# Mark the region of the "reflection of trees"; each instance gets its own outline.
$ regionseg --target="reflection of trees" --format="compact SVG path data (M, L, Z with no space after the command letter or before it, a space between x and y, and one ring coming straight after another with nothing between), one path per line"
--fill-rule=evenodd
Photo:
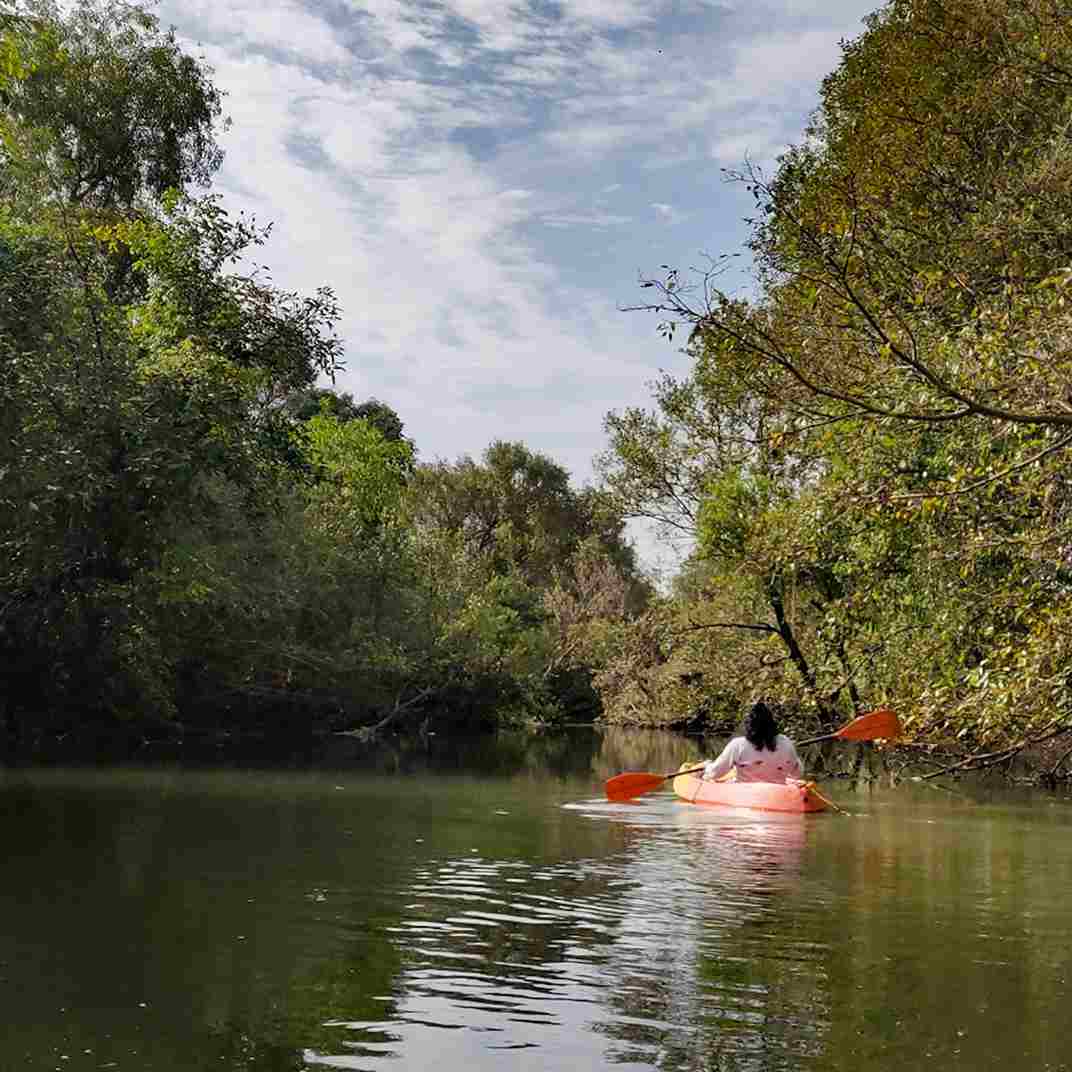
M258 1023L254 1029L247 1023L229 1022L207 1030L203 1046L206 1068L221 1068L229 1072L301 1072L306 1067L301 1054L293 1045L289 1023L272 1024Z
M1070 953L1068 904L1059 893L1072 883L1072 857L1053 839L1066 820L1050 827L1054 811L995 809L901 793L899 812L837 828L837 869L830 868L833 915L843 940L832 944L826 959L832 1003L840 1015L831 1022L831 1051L841 1056L837 1069L874 1061L885 1067L905 1066L928 1054L933 1067L1058 1067L1066 1060L1060 1027Z
M601 731L599 749L592 761L592 768L595 778L600 782L616 774L629 770L643 770L661 773L677 770L681 762L702 756L697 740L658 730L635 730L607 727Z
M104 1068L111 1059L123 1067L151 1053L151 1067L167 1072L206 1067L227 1072L286 1072L302 1068L301 1047L330 1034L322 1025L334 1014L372 1008L363 995L390 992L400 957L384 926L401 911L389 892L400 885L408 864L347 812L349 803L315 780L160 772L35 775L2 799L17 802L18 820L4 825L7 867L0 891L0 916L16 928L0 947L20 988L7 1007L8 1040L0 1046L0 1065L17 1038L19 1054L91 1050ZM375 871L377 893L371 900L350 897L353 854L362 856Z
M347 736L335 736L321 745L315 762L328 767L342 766L380 772L406 774L458 772L468 774L509 775L521 772L535 772L541 775L588 775L592 766L591 756L600 744L599 735L589 727L579 727L574 731L532 732L508 730L466 737L455 735L430 735L379 739L371 746Z
M773 891L785 870L773 843L743 831L736 842L707 826L646 830L624 823L594 822L558 808L553 781L440 781L429 798L407 801L393 781L357 797L334 793L331 781L271 776L165 774L119 778L110 787L74 785L27 796L22 806L27 843L9 842L11 861L37 854L33 881L54 892L20 894L17 880L8 883L7 894L31 906L19 916L26 934L48 934L50 945L63 952L64 1002L84 1015L83 1032L110 1025L114 1047L142 1052L148 1036L158 1068L210 1067L231 1072L293 1072L324 1054L364 1055L369 1066L394 1052L416 1061L424 1039L458 1034L419 1023L453 1024L466 1035L463 1054L512 1045L554 1048L556 1038L581 1051L593 1066L631 1054L670 1067L689 1067L719 1039L710 1025L712 988L742 995L741 966L698 949L714 889L732 892L731 875L750 876L748 861L768 852L760 884ZM436 863L409 849L419 836L436 841ZM146 1000L147 1007L124 1034L122 1010ZM70 902L69 874L95 876ZM52 831L52 845L40 852L40 829ZM15 1018L33 1022L29 1001Z
M553 776L439 779L436 783L369 776L173 772L35 775L5 795L11 830L4 844L9 873L0 891L0 917L17 922L17 946L2 947L13 974L27 981L8 1008L22 1052L52 1053L66 1038L49 1018L36 1029L42 1009L65 1008L64 1028L104 1060L154 1052L153 1068L281 1072L306 1066L304 1051L353 1054L353 1020L374 1022L366 1049L378 1055L384 1044L382 1025L394 1016L402 965L420 958L417 946L399 938L417 862L430 850L416 845L425 839L452 872L470 865L474 842L489 860L548 861L550 879L534 878L537 915L553 923L529 928L480 923L478 940L497 969L490 988L554 986L546 968L570 925L554 921L556 912L570 913L573 898L585 906L607 880L595 871L578 876L572 863L622 846L625 831L584 823L559 808L563 784ZM489 912L509 913L519 871L507 869L501 878L501 905L484 904ZM506 754L502 773L540 772L531 751ZM585 918L572 938L579 946L590 944L592 918Z
M629 1061L666 1070L842 1072L917 1067L930 1052L935 1068L1058 1067L1071 944L1066 891L1072 880L1063 809L1032 810L900 793L856 803L863 818L746 815L655 798L625 809L590 801L590 776L570 782L518 764L515 752L498 778L391 779L234 774L12 775L0 783L6 868L0 891L3 975L19 984L6 989L8 1037L0 1056L93 1051L98 1064L144 1062L161 1072L199 1068L238 1072L298 1072L324 1055L344 1055L359 1067L478 1067L508 1058L514 1067L601 1067ZM580 810L559 806L576 789Z

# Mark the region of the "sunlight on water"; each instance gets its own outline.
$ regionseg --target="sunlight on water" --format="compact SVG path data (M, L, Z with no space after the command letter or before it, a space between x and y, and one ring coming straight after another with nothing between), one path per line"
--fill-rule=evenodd
M347 1031L346 1052L304 1054L308 1062L344 1068L370 1067L370 1062L402 1057L418 1066L438 1061L451 1068L473 1060L473 1050L516 1051L511 1067L563 1067L575 1061L587 1066L654 1067L674 1053L685 1056L711 1016L724 1022L722 1052L747 1056L758 1024L764 1032L764 1052L769 1059L777 1026L766 1013L768 987L741 980L732 966L761 956L780 962L782 977L795 971L808 975L820 946L778 934L770 900L799 876L810 818L726 815L661 800L653 804L613 805L592 801L563 806L587 822L623 824L642 832L626 853L596 860L583 858L553 867L467 856L443 860L415 872L405 918L390 930L405 953L399 1001L391 1019L334 1023ZM722 934L749 928L749 941L726 959L721 945ZM729 971L710 971L709 958L728 960ZM818 1032L811 1004L797 1011Z

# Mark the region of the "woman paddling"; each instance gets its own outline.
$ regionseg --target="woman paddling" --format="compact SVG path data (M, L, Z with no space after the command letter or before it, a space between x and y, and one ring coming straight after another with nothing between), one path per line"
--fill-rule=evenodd
M763 702L756 702L749 710L745 720L744 735L732 738L718 757L705 763L702 777L706 780L718 780L734 770L738 781L747 782L784 782L787 778L800 778L801 764L793 742L786 736L779 733L777 724L771 711Z

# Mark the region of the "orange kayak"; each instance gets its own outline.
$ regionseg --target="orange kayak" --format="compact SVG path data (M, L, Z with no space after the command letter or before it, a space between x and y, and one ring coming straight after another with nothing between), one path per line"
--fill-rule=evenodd
M784 783L721 781L705 781L696 774L682 774L673 778L673 790L678 797L689 802L770 811L803 813L823 811L829 807L828 802L814 791L814 783L791 780ZM686 762L681 769L689 767Z

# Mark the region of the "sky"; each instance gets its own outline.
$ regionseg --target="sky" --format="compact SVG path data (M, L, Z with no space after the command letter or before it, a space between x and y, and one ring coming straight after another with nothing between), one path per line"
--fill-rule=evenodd
M608 411L650 404L649 384L660 372L687 373L685 357L656 334L657 316L621 310L644 300L638 279L665 264L683 269L742 246L750 199L720 171L748 160L768 167L801 134L823 76L839 62L839 41L857 36L875 0L256 0L162 0L157 14L212 66L232 125L220 138L227 157L215 184L227 207L273 223L271 240L258 254L280 288L309 292L327 283L340 299L347 366L335 389L385 401L398 412L423 461L479 455L495 439L517 440L565 465L579 485L593 480L593 459L606 445L602 419Z

